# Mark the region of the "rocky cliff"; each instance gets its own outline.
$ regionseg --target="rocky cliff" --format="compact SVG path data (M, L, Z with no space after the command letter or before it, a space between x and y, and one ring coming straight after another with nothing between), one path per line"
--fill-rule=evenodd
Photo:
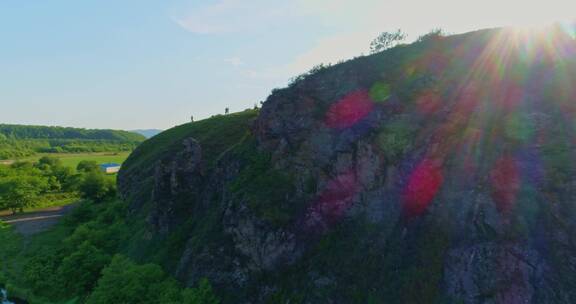
M576 303L576 207L576 181L574 173L576 90L576 42L562 29L556 28L543 32L524 32L505 29L489 30L448 37L430 36L418 42L317 70L299 78L287 88L273 91L258 113L251 111L215 118L170 130L143 144L128 160L119 176L119 186L125 199L130 203L132 216L143 220L128 251L142 259L161 261L176 277L190 285L206 276L230 303Z

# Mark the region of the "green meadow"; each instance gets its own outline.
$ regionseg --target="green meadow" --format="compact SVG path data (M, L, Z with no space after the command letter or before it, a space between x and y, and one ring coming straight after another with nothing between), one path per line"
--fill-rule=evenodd
M122 164L126 160L130 153L131 152L102 152L100 153L40 153L30 157L22 158L13 161L26 161L37 162L41 157L47 156L59 158L64 166L70 167L75 169L77 167L78 163L84 160L93 161L97 162L98 164L109 163L115 163Z

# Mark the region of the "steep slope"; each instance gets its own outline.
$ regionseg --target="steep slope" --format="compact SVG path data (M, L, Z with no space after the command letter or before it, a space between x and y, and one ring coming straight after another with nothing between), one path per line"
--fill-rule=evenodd
M576 42L560 28L541 33L496 29L448 37L430 36L422 41L319 70L270 95L248 133L235 127L235 136L226 135L237 116L195 123L214 124L214 128L188 132L181 127L165 132L142 145L132 156L118 178L120 187L134 214L147 218L130 246L143 259L158 259L181 280L191 285L206 276L230 303L572 303L576 301L575 189L574 137Z

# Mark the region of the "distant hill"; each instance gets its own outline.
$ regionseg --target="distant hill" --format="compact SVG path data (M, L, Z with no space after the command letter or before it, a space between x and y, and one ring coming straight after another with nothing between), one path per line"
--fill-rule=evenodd
M9 159L29 156L38 153L74 153L107 152L130 151L146 139L143 135L127 131L117 130L86 129L76 128L18 125L0 124L0 159Z
M156 129L138 129L140 130L135 130L129 131L135 133L142 135L147 138L150 138L162 132L164 130Z
M18 125L0 124L0 134L7 138L20 139L72 139L95 140L129 141L139 142L145 139L143 136L131 132L119 130L99 129L87 129L64 127L35 126L23 125Z

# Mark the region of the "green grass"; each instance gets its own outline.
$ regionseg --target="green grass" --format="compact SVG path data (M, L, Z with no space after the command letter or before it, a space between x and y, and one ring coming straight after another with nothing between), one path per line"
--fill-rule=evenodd
M225 242L223 234L215 224L219 221L215 219L214 208L204 208L200 211L191 215L181 227L172 231L167 239L161 237L149 239L146 235L150 234L144 226L145 221L144 216L148 213L150 195L154 165L165 157L169 157L183 150L182 141L187 138L193 138L199 141L202 147L202 156L207 168L212 168L226 151L230 150L244 139L250 132L250 126L258 114L258 110L248 110L243 112L217 116L192 123L181 125L166 131L142 143L130 156L123 166L123 174L136 176L139 183L131 186L137 189L127 201L131 202L136 201L143 204L138 215L134 215L130 220L133 224L131 241L125 242L123 252L138 260L143 261L147 258L151 261L162 265L168 269L174 269L179 256L184 250L190 231L195 231L193 244L207 248L214 246L222 247Z
M165 155L183 150L181 144L184 139L191 137L199 141L202 147L202 155L204 160L209 167L212 167L222 154L236 144L240 142L247 133L252 122L258 114L258 110L246 110L246 111L235 113L228 115L218 115L211 118L178 126L162 133L148 140L140 145L130 156L127 160L124 166L124 170L129 171L137 168L141 169L149 169L154 163Z
M122 164L129 156L130 152L120 152L118 153L114 153L92 154L82 154L64 155L59 157L62 161L63 165L75 168L81 160L95 161L100 164L107 163L115 163Z
M103 152L101 153L41 153L31 157L20 159L18 161L29 161L36 162L41 158L45 156L56 157L61 159L63 165L70 167L75 169L79 162L85 160L91 161L95 161L100 164L107 163L117 163L121 164L127 159L131 152Z

